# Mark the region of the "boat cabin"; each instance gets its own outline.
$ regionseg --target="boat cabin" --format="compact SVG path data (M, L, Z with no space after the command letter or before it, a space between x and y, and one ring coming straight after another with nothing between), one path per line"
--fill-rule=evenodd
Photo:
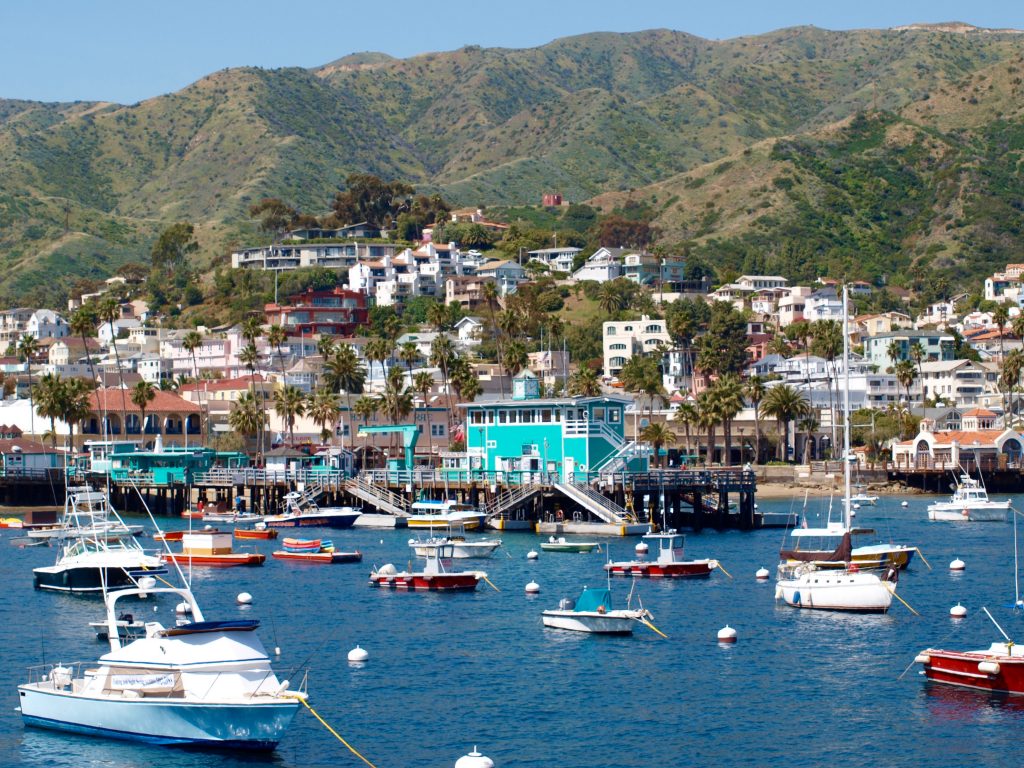
M219 555L232 553L232 532L196 532L186 533L182 538L182 550L184 554L201 555Z

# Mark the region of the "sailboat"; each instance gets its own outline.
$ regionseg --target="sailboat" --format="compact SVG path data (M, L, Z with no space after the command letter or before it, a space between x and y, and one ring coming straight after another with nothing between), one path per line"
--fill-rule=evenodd
M779 566L775 597L794 607L812 609L857 612L886 612L890 607L896 587L898 568L890 567L886 572L885 579L863 570L852 562L851 523L851 463L857 459L850 451L848 293L844 286L843 299L844 327L844 401L843 406L844 428L844 494L842 510L843 520L841 525L833 524L824 529L799 529L793 532L798 540L806 536L829 535L838 537L839 543L827 560L821 560L819 551L803 551L799 549L783 551L783 559Z

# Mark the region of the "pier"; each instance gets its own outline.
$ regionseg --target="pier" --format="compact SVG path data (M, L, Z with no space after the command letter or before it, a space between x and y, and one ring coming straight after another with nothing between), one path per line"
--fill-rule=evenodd
M104 486L109 482L112 502L118 509L140 513L146 505L154 514L176 516L202 499L207 506L231 509L240 497L248 510L270 514L279 510L285 494L297 490L316 489L322 506L354 506L400 526L409 515L412 502L419 499L456 499L482 510L498 529L566 530L574 524L600 524L621 535L643 533L653 521L657 526L698 531L704 528L750 530L762 526L755 508L756 478L754 472L736 469L623 471L591 476L582 473L568 480L555 473L529 472L493 472L439 468L420 468L412 470L366 470L354 476L324 468L275 470L240 467L198 473L183 480L140 472L110 478L74 471L70 482ZM64 492L62 471L34 475L12 474L0 478L0 497L9 505L62 505Z

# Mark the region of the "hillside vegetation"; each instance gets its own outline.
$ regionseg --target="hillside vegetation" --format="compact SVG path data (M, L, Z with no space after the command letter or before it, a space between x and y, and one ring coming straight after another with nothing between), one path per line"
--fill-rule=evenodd
M524 50L467 48L401 60L378 54L352 54L315 70L221 70L176 93L129 105L102 103L47 104L0 100L0 301L59 304L77 276L105 276L126 261L145 261L153 239L170 222L192 221L201 246L194 263L201 272L223 263L230 246L260 237L246 213L249 205L266 196L282 198L306 212L321 213L349 173L366 172L441 193L455 204L507 205L538 202L543 191L559 191L570 201L594 198L609 211L630 199L650 202L665 247L686 246L737 269L762 268L796 277L840 266L858 277L899 279L915 264L934 264L952 275L977 275L1012 251L1021 213L1015 162L1020 148L1021 34L929 29L830 31L799 28L719 42L667 30L583 35Z

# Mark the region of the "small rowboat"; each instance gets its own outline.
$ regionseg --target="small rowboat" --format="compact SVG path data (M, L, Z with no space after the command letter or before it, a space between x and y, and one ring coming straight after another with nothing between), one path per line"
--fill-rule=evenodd
M541 548L546 551L561 552L588 553L592 551L598 546L598 542L574 541L567 541L563 536L556 539L552 536L549 540L540 544Z
M263 540L276 539L279 533L277 529L266 527L268 528L238 528L234 529L234 537L240 539L261 539Z
M319 539L312 539L310 540L285 537L282 542L284 549L290 552L320 552L323 548L323 540ZM332 548L334 546L328 542Z
M311 552L273 551L272 556L277 559L299 562L322 564L333 564L359 562L363 559L360 551L348 552L322 551Z

